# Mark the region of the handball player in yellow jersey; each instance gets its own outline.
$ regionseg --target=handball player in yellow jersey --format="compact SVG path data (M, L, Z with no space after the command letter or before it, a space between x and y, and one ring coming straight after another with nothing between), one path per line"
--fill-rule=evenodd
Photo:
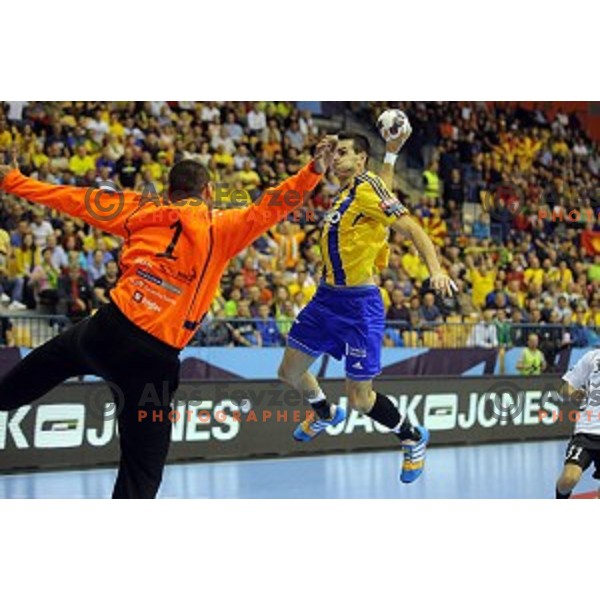
M385 426L398 436L404 456L400 480L405 483L413 482L422 472L429 433L424 427L413 427L386 396L373 390L372 379L381 372L380 359L385 323L383 301L373 276L387 265L389 228L400 231L412 240L429 270L431 288L444 295L452 295L454 284L440 267L433 244L421 227L408 213L407 209L390 191L395 157L410 134L410 128L404 135L387 143L385 164L380 177L366 169L370 149L368 139L360 134L339 133L332 167L340 183L340 190L325 218L321 241L323 269L320 285L314 298L300 313L288 336L288 343L279 371L279 377L300 392L314 410L314 416L299 425L293 435L298 442L309 442L329 426L337 425L346 418L342 407L329 404L315 377L307 370L322 353L345 361L346 389L350 406Z

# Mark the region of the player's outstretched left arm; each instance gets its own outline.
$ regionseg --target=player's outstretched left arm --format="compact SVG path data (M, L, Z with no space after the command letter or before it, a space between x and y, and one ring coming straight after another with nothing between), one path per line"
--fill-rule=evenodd
M83 220L96 228L122 237L126 236L125 223L128 216L139 207L141 198L139 194L132 192L109 189L84 188L64 185L54 185L38 181L20 174L13 156L13 163L9 165L0 165L0 188L8 193L38 204L44 205Z
M438 259L435 248L429 237L417 221L407 214L405 214L397 219L391 226L394 230L399 231L411 239L425 263L430 275L430 284L433 289L440 292L444 296L452 296L457 289L456 285L449 276L443 271Z

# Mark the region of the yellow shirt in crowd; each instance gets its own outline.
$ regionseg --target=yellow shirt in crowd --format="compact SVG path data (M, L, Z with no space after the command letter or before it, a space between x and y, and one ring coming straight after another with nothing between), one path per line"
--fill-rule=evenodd
M536 285L542 286L545 273L544 269L540 268L535 269L533 268L527 268L524 272L524 280L527 285L532 283Z
M82 157L75 155L69 159L69 167L70 171L74 173L78 177L82 177L89 171L95 169L95 162L91 156Z
M470 271L470 275L472 286L472 300L474 305L480 308L484 306L486 297L489 293L493 291L496 278L496 273L493 271L487 271L483 276L478 269L473 269Z
M291 298L294 298L298 292L302 291L306 304L310 301L316 292L316 285L306 285L301 288L297 282L293 282L288 285L288 291Z
M418 281L422 281L428 277L429 275L427 268L418 254L413 255L407 252L402 256L401 261L402 266L408 275Z
M9 147L12 143L12 136L10 132L11 131L5 131L2 133L0 133L0 149L4 149Z

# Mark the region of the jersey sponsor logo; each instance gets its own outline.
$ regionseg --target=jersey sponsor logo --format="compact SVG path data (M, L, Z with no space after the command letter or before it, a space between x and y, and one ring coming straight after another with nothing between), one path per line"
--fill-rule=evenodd
M136 303L140 303L151 311L159 313L162 312L162 308L158 304L147 298L145 296L141 291L137 290L133 292L132 298Z
M145 293L164 302L171 304L175 304L175 299L154 289L147 284L141 279L136 279L132 281L132 285L139 288L143 289Z
M406 207L401 203L399 199L393 196L379 177L372 177L369 173L365 173L358 178L358 182L370 184L380 200L379 206L386 216L390 217L394 216L398 216L407 212Z
M350 347L348 344L346 347L346 355L348 356L360 358L365 358L367 357L367 353L366 349L362 348L360 348Z
M403 215L406 211L404 205L397 199L392 197L390 198L382 199L379 205L384 214L389 217L398 216Z
M167 275L183 283L187 284L191 284L197 277L197 273L195 267L188 273L170 268L168 265L161 263L160 262L159 267L163 274Z
M324 218L324 222L330 224L330 225L334 225L340 222L342 216L339 210L333 210L326 213L326 214Z
M144 298L141 303L146 307L153 312L158 312L156 313L162 312L162 309L154 302L148 299Z
M182 294L182 290L150 272L143 269L136 269L136 274L145 279L161 287L178 295Z
M589 407L596 407L600 406L600 390L596 389L591 389L592 385L597 388L599 384L589 384L588 387L587 392L584 399L581 401L579 409L583 410Z
M136 273L141 277L156 284L157 285L161 286L163 282L163 280L149 272L142 269L137 269Z

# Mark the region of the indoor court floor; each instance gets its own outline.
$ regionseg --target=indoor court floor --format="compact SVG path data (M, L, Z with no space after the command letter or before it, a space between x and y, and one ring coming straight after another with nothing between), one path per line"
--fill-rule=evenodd
M383 498L431 499L450 498L554 498L554 484L562 465L567 440L435 448L428 449L426 470L420 479L410 485L401 484L398 479L400 452L371 452L291 458L169 465L166 469L159 498L262 498L372 499ZM91 469L80 471L60 471L41 473L28 473L0 476L0 498L109 498L116 471L112 469ZM588 469L574 495L591 496L598 487Z

